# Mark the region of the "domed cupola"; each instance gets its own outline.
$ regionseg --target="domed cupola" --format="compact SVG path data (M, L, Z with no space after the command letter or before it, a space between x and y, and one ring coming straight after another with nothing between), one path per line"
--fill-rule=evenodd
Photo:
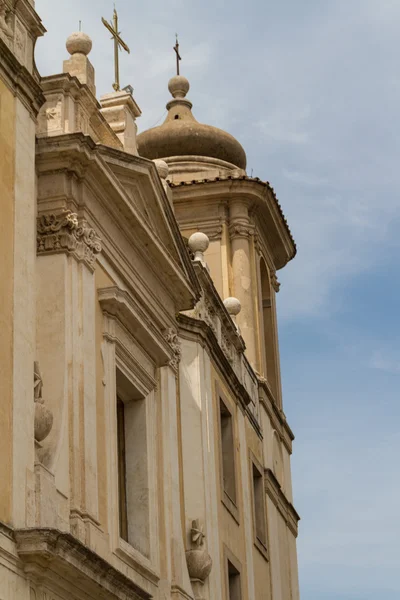
M186 97L190 87L189 82L185 77L179 75L172 78L169 82L168 87L173 99L167 103L168 116L162 125L143 132L137 138L140 156L150 159L162 159L167 162L172 173L176 170L189 172L207 170L211 168L217 168L226 170L245 169L246 165L246 154L240 143L230 134L215 127L199 123L192 114L192 104Z

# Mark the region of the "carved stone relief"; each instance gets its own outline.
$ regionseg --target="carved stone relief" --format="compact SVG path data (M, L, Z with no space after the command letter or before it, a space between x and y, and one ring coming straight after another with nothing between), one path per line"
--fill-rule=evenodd
M62 130L62 104L63 98L60 94L59 96L48 98L45 105L42 108L39 114L38 121L38 134L45 133L49 134L53 132Z
M37 254L54 253L65 252L74 254L79 260L83 260L89 267L93 268L98 254L102 251L101 242L94 229L90 228L85 220L78 224L78 216L70 211L66 211L60 214L47 214L43 215L38 219L37 232Z
M280 285L281 285L277 278L276 272L271 272L270 278L271 284L276 293L278 293L280 289Z
M170 346L173 353L173 356L169 363L169 364L174 370L178 369L181 358L182 353L181 346L177 332L172 329L168 329L164 335L167 342Z
M5 42L10 49L12 49L12 45L14 34L12 24L12 13L5 0L0 0L0 35L1 39Z
M23 65L26 65L26 56L27 38L27 34L25 28L17 18L15 22L14 43L14 51L17 58Z

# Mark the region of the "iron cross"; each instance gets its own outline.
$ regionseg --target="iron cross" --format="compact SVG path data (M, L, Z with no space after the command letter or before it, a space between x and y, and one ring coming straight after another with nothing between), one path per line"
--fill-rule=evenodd
M119 50L121 46L129 55L130 53L130 49L125 43L120 36L120 32L118 30L118 15L116 10L114 7L113 19L113 23L109 23L106 19L102 18L102 22L112 35L112 39L114 39L114 50L115 72L115 81L113 87L115 91L120 91L119 70Z
M179 47L178 36L176 33L176 43L173 49L175 49L174 50L176 54L176 60L177 74L179 77L180 73L180 62L182 59L179 53Z

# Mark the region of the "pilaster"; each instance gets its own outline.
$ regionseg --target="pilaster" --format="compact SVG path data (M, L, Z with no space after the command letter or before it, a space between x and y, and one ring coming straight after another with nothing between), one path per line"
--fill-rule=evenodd
M184 537L182 526L180 476L179 441L177 394L177 371L181 354L177 337L174 332L168 332L167 337L173 352L173 357L169 365L160 369L161 425L162 423L163 494L165 521L165 539L170 545L170 552L168 552L166 577L171 581L171 598L179 600L194 598L190 582L186 561Z
M54 416L53 429L38 451L39 460L54 477L54 484L60 494L59 501L69 508L71 530L84 544L91 528L98 525L97 457L96 436L96 412L95 313L93 309L96 299L94 272L96 257L101 250L101 243L94 230L84 221L79 221L77 215L67 210L60 213L47 213L39 215L37 227L37 273L38 277L37 308L37 350L44 380L49 373L46 398Z

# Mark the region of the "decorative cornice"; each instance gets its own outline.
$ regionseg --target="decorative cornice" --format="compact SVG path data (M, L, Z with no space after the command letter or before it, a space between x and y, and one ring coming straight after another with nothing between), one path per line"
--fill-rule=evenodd
M300 517L291 503L286 497L279 483L271 469L265 469L264 471L265 491L278 509L285 521L288 527L296 538L298 534L298 522L300 521Z
M65 211L60 214L44 214L39 217L37 223L37 254L67 253L72 254L79 260L85 262L93 270L97 255L102 251L101 242L94 229L90 228L84 219L79 224L77 214L70 211Z
M62 571L64 578L76 585L78 581L85 585L85 589L90 595L97 596L100 590L119 600L125 600L129 598L133 600L150 600L151 595L97 554L68 533L62 533L56 529L45 528L41 529L22 529L13 531L17 546L17 552L20 558L25 564L25 571L29 572L31 580L46 578L52 579L58 571Z
M207 179L173 182L169 184L174 192L174 203L178 205L183 202L188 202L199 194L198 186L207 187L208 197L216 199L225 198L240 197L251 201L252 207L258 214L262 213L265 217L267 229L270 233L273 260L278 270L295 257L296 253L296 246L285 217L274 190L268 182L264 182L257 178L245 176L228 175ZM203 197L207 195L203 192Z

